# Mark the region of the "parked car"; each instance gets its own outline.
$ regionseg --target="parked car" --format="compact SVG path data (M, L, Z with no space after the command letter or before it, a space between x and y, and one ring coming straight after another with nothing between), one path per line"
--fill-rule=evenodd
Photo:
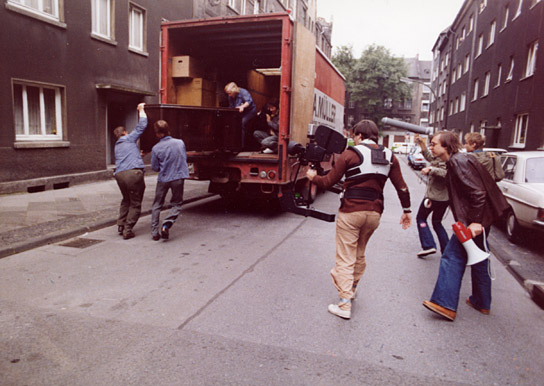
M419 147L414 147L410 152L407 157L408 163L413 169L419 170L423 169L426 165L426 161Z
M408 154L410 150L414 145L410 143L404 143L396 142L391 146L391 150L396 154Z
M533 229L544 233L544 151L522 151L520 152L508 152L501 155L502 165L505 172L505 178L497 183L511 207L506 217L506 233L509 240L515 242L519 240L524 228Z

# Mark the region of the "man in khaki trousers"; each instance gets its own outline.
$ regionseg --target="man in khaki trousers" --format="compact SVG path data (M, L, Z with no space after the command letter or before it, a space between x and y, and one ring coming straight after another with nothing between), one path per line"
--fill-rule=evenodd
M326 176L318 176L316 171L312 169L308 170L307 177L320 188L327 188L335 184L345 175L345 181L343 185L343 197L336 224L336 265L331 271L333 282L338 291L340 300L338 304L330 304L327 309L332 314L349 320L351 316L351 302L355 295L356 289L366 267L365 254L366 246L372 234L378 228L383 208L383 189L388 177L397 191L403 210L400 221L403 229L407 229L411 224L410 196L407 185L403 179L399 162L390 150L378 145L378 129L375 123L369 120L361 120L354 128L354 138L355 146L345 150L336 161L331 171Z

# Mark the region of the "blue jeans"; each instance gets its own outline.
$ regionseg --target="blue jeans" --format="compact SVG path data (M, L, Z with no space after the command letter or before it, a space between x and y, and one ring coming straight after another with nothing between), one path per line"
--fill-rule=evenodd
M181 212L181 206L183 201L184 179L172 180L174 181L164 182L157 181L155 196L152 206L152 221L151 225L152 231L152 235L158 235L159 233L160 212L164 204L165 199L169 189L172 189L171 205L172 205L168 215L162 225L166 225L170 228L175 222Z
M456 311L458 306L462 279L465 271L467 260L467 254L463 246L453 233L440 260L439 275L430 301L450 310ZM471 303L477 308L489 310L491 302L491 280L488 273L489 259L487 259L471 266L472 294L470 298ZM479 248L483 249L483 234L473 239L476 244ZM486 229L486 234L489 235L489 229Z
M256 108L254 108L250 110L245 110L242 116L242 148L244 148L245 147L247 131L248 131L248 124L257 114Z
M421 203L416 217L416 221L418 226L418 232L422 248L425 250L432 248L436 248L436 244L427 222L428 217L432 212L432 224L439 241L441 251L443 254L449 239L448 235L442 224L442 220L448 205L448 201L438 201L430 200L431 204L430 208L426 208L424 204L425 198Z

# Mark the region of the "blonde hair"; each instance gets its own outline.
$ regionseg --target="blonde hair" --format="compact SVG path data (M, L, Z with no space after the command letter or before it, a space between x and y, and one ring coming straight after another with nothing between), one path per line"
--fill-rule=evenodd
M477 150L483 147L485 143L485 136L475 132L470 132L465 135L464 140L465 138L465 143L469 144L474 144Z
M224 92L230 93L230 92L234 93L238 93L241 91L235 82L231 82L227 84L224 89L226 91Z

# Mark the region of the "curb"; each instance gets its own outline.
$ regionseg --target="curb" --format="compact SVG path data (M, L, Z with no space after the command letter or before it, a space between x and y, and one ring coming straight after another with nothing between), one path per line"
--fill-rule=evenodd
M110 217L110 218L97 221L85 226L80 226L70 230L64 230L55 232L45 235L28 239L22 242L18 242L6 247L0 248L0 258L2 258L42 246L55 243L87 233L110 226L115 225L117 221L117 217ZM182 206L188 204L217 195L212 193L207 193L200 196L193 197L183 201ZM149 209L141 212L140 217L150 215L153 210ZM170 208L170 204L165 204L162 210L166 210Z

